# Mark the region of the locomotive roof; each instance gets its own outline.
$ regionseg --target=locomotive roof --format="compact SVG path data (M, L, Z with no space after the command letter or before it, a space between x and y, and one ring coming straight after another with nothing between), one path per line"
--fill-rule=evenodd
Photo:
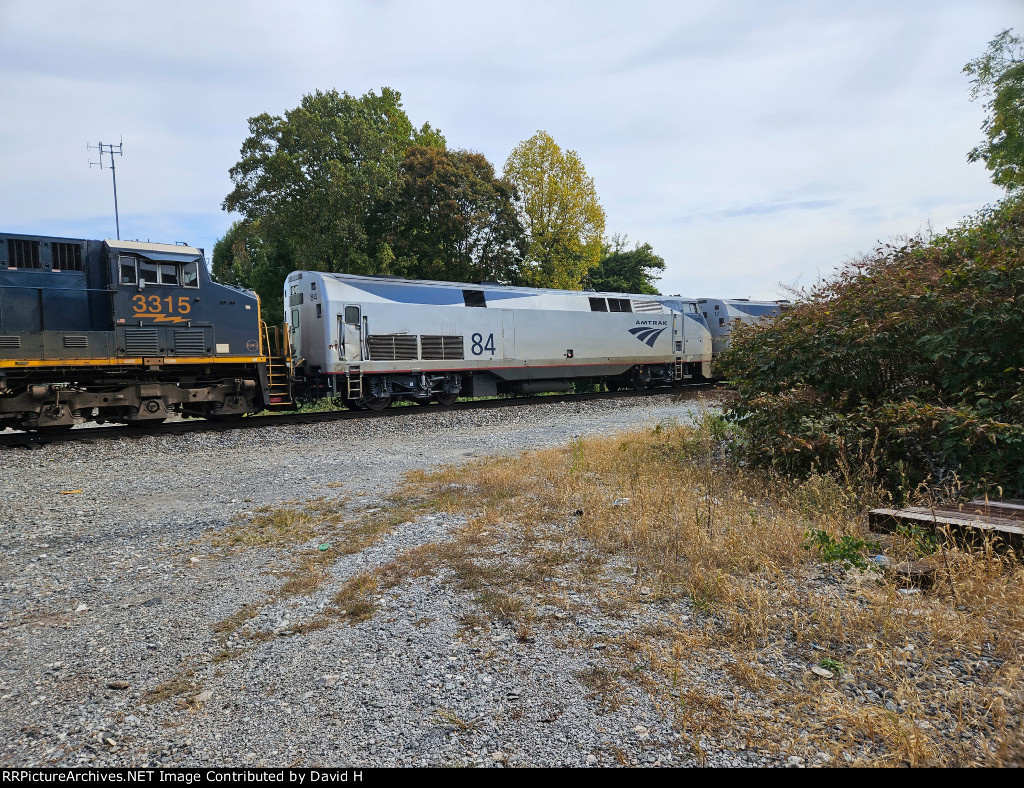
M374 276L312 271L290 273L288 281L294 273L305 273L341 281L354 280L361 282L373 282L382 284L409 285L444 288L489 290L528 295L548 295L553 294L578 296L608 297L655 301L663 297L654 295L629 293L585 290L568 290L545 288L538 288L490 283L474 283L411 279L393 276Z
M137 252L142 255L150 257L168 255L174 255L174 259L179 259L183 257L193 258L202 255L199 249L185 245L169 244L119 240L115 239L105 239L107 246L114 249Z

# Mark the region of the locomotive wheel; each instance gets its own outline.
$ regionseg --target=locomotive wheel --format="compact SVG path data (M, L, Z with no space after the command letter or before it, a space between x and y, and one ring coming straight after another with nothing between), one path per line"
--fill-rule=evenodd
M458 394L444 393L438 393L433 396L433 398L439 405L446 406L453 405L458 399Z
M386 396L384 397L372 397L364 398L359 401L360 408L377 411L385 409L391 405L392 401L392 396Z
M640 391L644 390L648 387L649 379L645 379L641 371L637 371L634 375L631 382L633 390Z

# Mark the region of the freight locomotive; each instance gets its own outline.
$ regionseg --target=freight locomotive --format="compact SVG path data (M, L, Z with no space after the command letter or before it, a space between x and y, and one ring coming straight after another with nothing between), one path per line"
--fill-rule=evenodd
M82 422L159 423L172 412L209 418L229 418L288 403L287 369L272 347L276 335L261 322L259 301L255 294L211 281L201 250L187 246L112 240L100 241L0 233L0 429L61 430Z
M734 318L747 322L785 306L784 302L747 302L543 289L295 271L284 282L285 326L267 327L256 293L212 281L201 249L183 245L0 234L0 429L63 430L83 422L158 423L173 413L210 419L228 419L265 410L293 409L297 403L328 396L353 409L381 409L398 400L450 404L460 397L568 391L581 382L639 389L711 378L711 362Z

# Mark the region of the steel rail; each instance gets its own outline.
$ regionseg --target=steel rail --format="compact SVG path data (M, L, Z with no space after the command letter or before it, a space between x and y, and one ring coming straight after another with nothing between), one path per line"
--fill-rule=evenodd
M236 420L216 421L199 418L154 425L119 425L108 427L75 428L65 432L54 433L34 432L0 432L0 448L34 448L57 443L77 442L90 443L101 440L178 435L199 432L218 432L280 426L294 426L355 419L393 418L443 412L469 411L542 404L555 404L669 395L685 396L714 388L716 383L703 382L674 387L658 387L645 390L501 398L460 402L445 406L434 404L425 407L409 406L391 407L380 410L340 410L247 416Z

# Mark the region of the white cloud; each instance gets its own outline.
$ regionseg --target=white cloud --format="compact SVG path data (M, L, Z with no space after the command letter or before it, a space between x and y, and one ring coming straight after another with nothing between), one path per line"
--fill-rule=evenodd
M609 218L609 229L649 243L668 261L663 290L705 295L774 295L776 283L807 282L889 235L914 232L930 221L939 229L1000 196L979 165L967 165L964 155L979 139L982 108L969 103L962 68L1002 28L1020 24L1017 2L993 2L689 3L270 2L182 2L158 11L139 3L0 1L0 225L9 230L101 237L114 233L108 172L89 171L85 142L125 140L125 156L117 164L123 235L211 246L231 220L219 209L251 115L294 108L304 93L333 87L357 95L386 84L401 91L411 120L440 127L452 145L483 151L499 169L515 144L543 127L563 146L578 151L594 178Z

